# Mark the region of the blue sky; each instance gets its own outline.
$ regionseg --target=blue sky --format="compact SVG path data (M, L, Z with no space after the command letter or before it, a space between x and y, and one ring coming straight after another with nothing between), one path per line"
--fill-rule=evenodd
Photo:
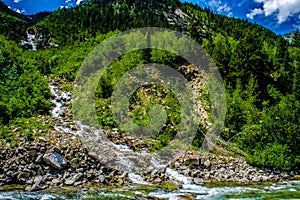
M282 34L293 31L297 28L300 29L300 0L213 0L209 1L203 0L187 0L187 2L191 2L199 4L202 7L207 7L217 13L232 17L247 19L252 22L262 25L270 29L279 34Z
M232 17L248 19L250 21L264 26L270 29L279 34L283 34L295 30L296 28L300 28L300 0L209 0L211 1L203 0L185 0L188 2L196 3L203 7L207 7L217 13ZM34 13L47 10L50 11L57 9L60 7L65 6L69 7L78 5L82 0L2 0L14 10L26 14L34 14Z

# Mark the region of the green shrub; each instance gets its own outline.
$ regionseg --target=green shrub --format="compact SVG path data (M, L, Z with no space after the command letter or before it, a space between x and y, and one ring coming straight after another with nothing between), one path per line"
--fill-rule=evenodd
M264 168L270 168L284 170L291 170L293 166L295 158L292 156L291 151L287 145L275 144L269 144L265 146L260 147L262 148L257 147L257 148L253 150L253 155L250 155L247 159L250 164Z

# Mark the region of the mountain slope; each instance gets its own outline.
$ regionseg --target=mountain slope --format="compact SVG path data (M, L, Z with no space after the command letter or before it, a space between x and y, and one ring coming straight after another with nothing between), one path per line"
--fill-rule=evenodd
M65 43L68 41L79 40L83 41L86 37L93 37L99 33L105 33L117 29L122 31L140 27L160 27L169 28L188 33L195 38L207 37L207 28L212 32L220 32L225 33L238 39L242 37L244 32L250 29L260 33L263 38L273 40L276 38L276 34L258 25L250 23L245 20L235 19L215 14L207 9L203 9L196 5L189 3L182 3L176 0L166 0L157 2L153 0L149 1L143 0L136 1L132 0L120 1L121 0L109 1L90 0L86 2L81 6L70 9L62 9L52 14L44 20L36 25L40 27L47 28L53 37L57 39L59 44Z
M78 70L85 57L94 47L107 38L115 34L128 29L150 26L157 26L177 30L190 36L201 44L211 56L215 62L223 78L227 92L227 114L225 122L225 127L222 131L222 138L245 152L249 162L261 167L276 168L286 170L297 169L300 162L300 134L299 130L300 112L299 97L300 65L300 48L296 45L291 45L282 37L258 25L241 20L214 14L209 9L203 9L196 5L172 0L155 1L137 0L111 1L91 0L78 7L70 9L62 9L50 14L40 21L31 25L27 30L32 32L36 31L49 38L54 42L60 44L59 48L40 49L36 51L24 51L12 62L5 62L11 58L3 54L2 64L7 71L7 90L14 88L14 92L19 93L13 86L16 81L8 74L14 74L14 70L9 70L13 65L18 66L21 75L27 68L37 72L36 76L40 78L45 75L66 78L71 82L65 88L70 88ZM176 69L189 64L179 58L167 52L151 50L145 51L141 50L127 54L114 63L99 83L97 94L99 98L97 107L99 123L106 128L112 128L116 126L109 105L113 86L126 71L137 65L154 61L172 66ZM31 116L37 113L47 112L48 105L45 100L47 96L46 91L42 99L44 106L40 109L35 101L26 100L26 106L33 108L27 112L19 108L26 107L22 103L21 95L8 95L18 97L21 101L10 102L8 97L2 104L8 119L13 119L23 116ZM16 33L15 40L23 35L15 29L16 24L26 22L22 16L12 13L4 7L4 20L12 19L11 23L6 23L6 28L1 28L1 33L10 36L9 32ZM193 144L196 148L200 146L203 136L199 132ZM44 88L46 83L41 81L41 86L32 85L29 87ZM175 112L174 119L168 127L173 127L173 122L179 121ZM145 111L141 109L135 117L139 119L144 117L139 114ZM169 104L178 105L170 97ZM166 135L176 133L165 129ZM201 132L205 132L205 128L200 123ZM26 79L25 74L17 85ZM14 54L7 48L8 55ZM11 122L6 120L6 125ZM143 90L148 91L149 87Z
M156 1L137 1L137 4L133 1L111 1L87 1L84 5L70 9L62 9L52 14L41 22L37 24L37 26L48 29L52 36L57 39L61 43L66 43L67 41L82 40L87 37L93 37L98 33L106 33L112 30L126 30L132 28L147 26L169 27L168 21L164 16L163 12L170 8L175 11L175 7L178 2L174 0L174 5L170 4L164 4L164 2L157 3ZM173 6L171 8L167 6Z
M0 22L1 20L0 27L0 34L2 34L6 36L7 38L15 40L21 40L23 37L24 32L25 34L27 22L24 20L23 16L15 12L10 9L1 1L0 2Z

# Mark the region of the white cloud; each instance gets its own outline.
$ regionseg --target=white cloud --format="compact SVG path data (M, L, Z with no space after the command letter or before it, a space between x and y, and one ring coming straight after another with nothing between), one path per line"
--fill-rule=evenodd
M255 2L264 4L263 5L263 9L265 16L269 16L275 13L277 17L277 23L280 24L284 22L290 17L300 12L300 1L298 0L254 0Z
M222 3L219 1L213 0L209 2L208 5L212 7L217 7Z
M263 10L259 8L255 8L255 9L251 11L252 12L246 15L246 16L251 19L255 18L254 17L254 16L264 14L264 10Z
M77 0L76 3L76 5L78 5L84 0Z
M14 0L14 3L18 3L22 0Z
M221 1L215 0L213 0L208 3L208 4L212 9L217 11L219 13L228 13L228 15L231 15L231 8L226 2L225 4Z
M217 12L230 12L231 10L231 9L228 5L227 3L218 7Z
M21 9L15 9L14 11L21 14L21 13L25 13L25 9L19 10Z
M239 4L236 6L241 7L246 3L247 3L248 0L243 0L239 3L237 3Z

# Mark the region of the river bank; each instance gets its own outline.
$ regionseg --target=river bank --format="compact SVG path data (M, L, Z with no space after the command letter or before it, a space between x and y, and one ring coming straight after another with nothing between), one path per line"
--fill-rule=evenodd
M192 151L187 152L165 166L154 164L145 169L135 170L129 163L134 162L143 162L143 157L153 154L147 150L147 144L143 141L133 137L119 133L117 129L105 130L90 126L84 125L77 121L73 121L69 107L73 94L62 90L63 80L53 79L50 85L51 92L54 97L49 117L44 119L44 123L53 124L53 128L47 132L39 131L44 134L30 142L20 138L20 142L16 147L5 146L1 149L0 162L0 186L16 184L21 185L25 191L38 191L53 188L73 187L81 189L94 187L99 188L107 186L128 186L132 184L139 185L153 185L164 189L177 191L181 189L194 188L194 192L201 189L203 185L214 184L226 185L230 183L234 185L244 185L263 182L275 182L299 179L298 172L284 172L258 169L249 165L240 157L236 158L232 157ZM110 163L119 164L121 168L111 167Z

